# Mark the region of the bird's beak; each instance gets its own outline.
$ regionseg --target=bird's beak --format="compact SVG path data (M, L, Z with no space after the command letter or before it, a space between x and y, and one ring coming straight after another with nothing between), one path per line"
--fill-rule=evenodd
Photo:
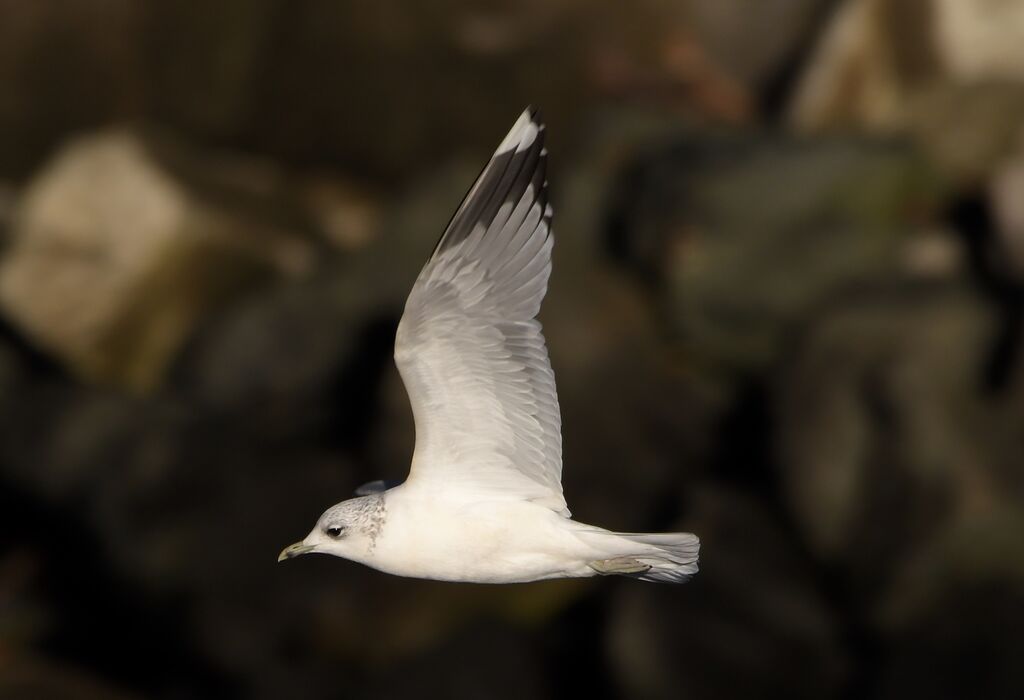
M278 558L278 562L286 560L314 551L315 547L314 545L307 545L302 542L298 542L287 547L281 551Z

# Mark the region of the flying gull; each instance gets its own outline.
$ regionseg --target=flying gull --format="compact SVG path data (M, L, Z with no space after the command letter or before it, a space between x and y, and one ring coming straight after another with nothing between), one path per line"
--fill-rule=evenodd
M397 331L394 358L408 393L415 420L416 442L408 479L397 487L374 481L357 491L358 496L328 508L305 539L282 550L279 561L310 553L325 553L352 560L394 575L451 581L505 583L614 574L650 581L685 582L698 571L699 539L691 533L618 533L572 520L562 492L561 423L553 373L537 316L551 271L552 209L547 200L545 126L530 108L519 117L465 197L414 284Z

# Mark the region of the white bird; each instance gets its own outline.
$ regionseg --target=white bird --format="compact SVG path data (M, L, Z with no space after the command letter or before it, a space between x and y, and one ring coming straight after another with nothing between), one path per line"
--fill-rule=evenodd
M607 574L627 575L648 581L685 582L698 571L699 539L691 533L616 533L572 520L561 489L561 423L554 379L537 316L551 271L552 210L547 201L545 127L530 108L519 117L465 197L414 284L397 331L394 357L411 401L417 440L407 481L392 488L375 481L356 492L362 495L330 507L305 539L282 550L278 561L313 552L343 557L394 575L451 581L506 583Z

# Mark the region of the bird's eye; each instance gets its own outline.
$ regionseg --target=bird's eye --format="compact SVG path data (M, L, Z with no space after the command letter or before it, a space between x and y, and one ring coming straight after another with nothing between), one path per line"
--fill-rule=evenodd
M339 526L333 526L326 529L326 533L333 538L339 538L344 531L344 528Z

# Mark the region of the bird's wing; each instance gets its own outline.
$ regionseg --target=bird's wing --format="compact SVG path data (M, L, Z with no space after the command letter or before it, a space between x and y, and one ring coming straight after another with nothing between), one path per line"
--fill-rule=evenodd
M560 417L554 379L537 314L544 296L551 267L551 207L547 204L546 150L543 146L544 127L533 110L526 110L512 127L462 202L412 288L396 337L395 359L409 395L415 419L416 444L409 481L428 488L469 497L528 499L568 515L561 487L561 448Z

